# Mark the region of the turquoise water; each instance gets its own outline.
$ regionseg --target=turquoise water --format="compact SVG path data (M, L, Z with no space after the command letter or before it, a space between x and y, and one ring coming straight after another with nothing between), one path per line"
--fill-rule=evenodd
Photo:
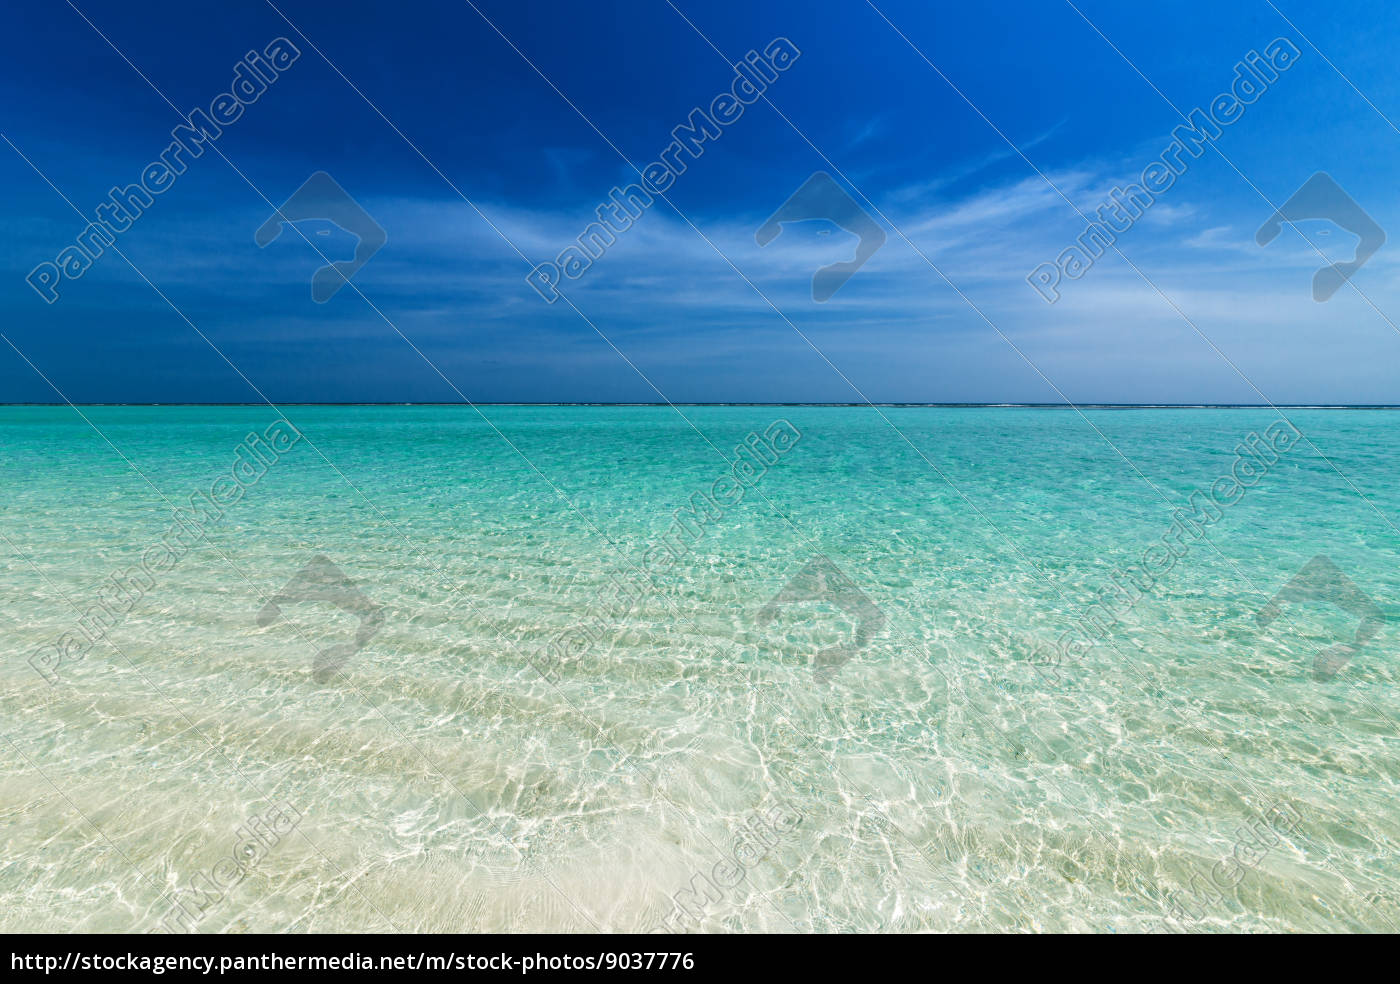
M1218 409L1103 410L785 407L320 407L264 408L0 408L0 705L3 709L0 931L401 931L1396 931L1400 926L1400 706L1393 613L1400 594L1400 413L1381 411ZM1227 479L1249 434L1270 443L1285 415L1304 437L1250 458L1247 490ZM1183 525L1172 510L1214 487L1224 504ZM1312 574L1263 621L1255 614L1303 570ZM1362 633L1354 650L1316 657Z

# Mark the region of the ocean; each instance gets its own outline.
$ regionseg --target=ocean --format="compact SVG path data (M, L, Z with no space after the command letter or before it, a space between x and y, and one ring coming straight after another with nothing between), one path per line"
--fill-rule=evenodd
M1400 931L1400 633L1400 413L1383 409L683 406L108 407L0 407L0 783L0 930L7 932L567 932Z

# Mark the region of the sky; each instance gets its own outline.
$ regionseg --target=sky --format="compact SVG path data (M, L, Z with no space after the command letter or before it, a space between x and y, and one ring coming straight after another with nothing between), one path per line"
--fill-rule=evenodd
M637 0L595 4L490 0L351 4L288 0L201 4L9 0L0 14L0 202L6 229L0 251L0 402L967 402L1400 404L1400 72L1400 7L1388 2L1044 0L995 4L849 0L820 3ZM1098 209L1163 157L1184 117L1232 91L1247 62L1246 102L1221 103L1215 133L1179 166L1088 265L1064 259ZM704 143L672 152L665 194L613 226L615 242L534 285L597 217L613 190L639 181L697 109L732 114ZM1390 238L1326 300L1314 300L1313 274L1357 251L1356 230L1302 213L1263 247L1255 233L1317 173ZM781 222L779 235L760 246L756 232L818 171L830 176L823 197L883 233L883 242L827 300L813 298L813 273L856 255L857 237L839 215ZM99 255L60 261L110 195L148 176L160 189ZM714 100L733 89L737 61L775 45L791 54L749 105ZM187 114L228 112L218 135L151 174ZM226 99L248 51L284 64L246 104ZM312 296L317 269L355 256L359 218L367 260L327 298ZM306 218L274 213L322 171L346 199L311 198Z

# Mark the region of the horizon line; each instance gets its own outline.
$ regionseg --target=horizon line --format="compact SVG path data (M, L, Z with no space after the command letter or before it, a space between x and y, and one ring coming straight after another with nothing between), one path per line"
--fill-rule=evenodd
M1156 403L918 402L824 402L820 401L764 402L737 401L733 402L549 401L354 401L218 402L118 402L30 401L26 402L0 402L0 408L29 407L268 407L476 407L485 406L556 407L817 407L844 408L884 407L888 408L1049 409L1284 409L1391 410L1400 409L1400 404Z

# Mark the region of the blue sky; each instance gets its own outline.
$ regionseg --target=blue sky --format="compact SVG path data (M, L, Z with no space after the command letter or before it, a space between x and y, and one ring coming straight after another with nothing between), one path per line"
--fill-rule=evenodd
M896 0L746 4L655 1L591 5L493 0L365 5L286 0L219 5L13 0L5 6L0 83L0 197L6 220L0 265L0 400L101 402L292 401L926 401L1400 403L1400 131L1400 76L1393 71L1400 11L1390 2L1185 2L1159 7L1100 0L958 4ZM214 143L179 175L115 243L137 269L110 250L47 304L25 277L72 242L112 187L130 185L166 147L183 113L228 91L237 61L282 36L302 53ZM698 158L580 279L561 283L569 300L546 304L525 275L575 241L613 187L630 183L671 141L671 130L732 85L731 61L782 36L802 53ZM1181 117L1231 87L1237 62L1283 37L1301 54L1140 217L1092 267L1048 305L1025 277L1077 239L1091 210L1161 155ZM312 301L311 274L354 250L347 234L311 220L259 249L252 234L315 171L327 171L387 233L387 243L326 304ZM885 245L825 304L810 296L816 267L852 256L855 239L827 222L793 224L764 248L753 233L814 171L830 171L887 233ZM1312 300L1311 276L1325 261L1349 258L1356 238L1322 220L1293 226L1264 248L1254 231L1316 171L1328 172L1392 238L1326 303Z

